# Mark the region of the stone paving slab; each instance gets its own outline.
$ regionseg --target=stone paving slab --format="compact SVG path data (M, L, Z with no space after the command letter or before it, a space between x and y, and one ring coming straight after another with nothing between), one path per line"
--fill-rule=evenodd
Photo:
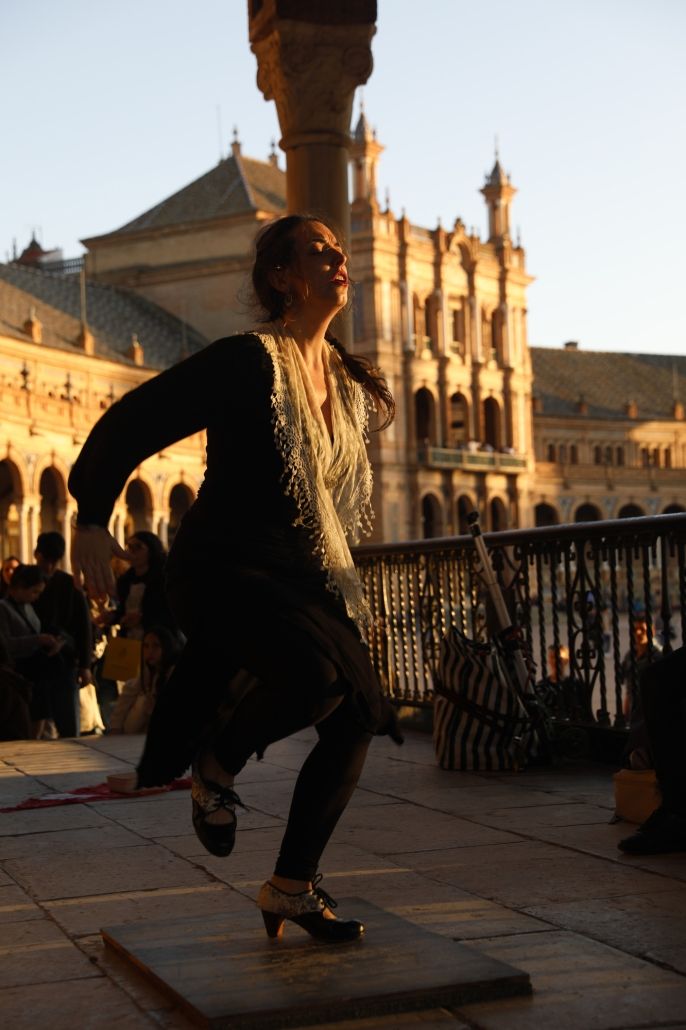
M22 922L28 920L45 918L45 914L21 888L16 885L0 886L0 925L13 922Z
M0 945L0 988L13 987L24 985L82 979L101 975L93 965L59 928L46 919L3 924Z
M57 854L79 853L90 850L107 851L112 848L139 846L143 843L139 835L115 823L106 823L100 826L77 829L58 830L50 832L21 834L15 837L0 837L0 863L17 858L45 856L49 858Z
M6 813L0 813L0 837L10 837L22 834L29 834L107 825L109 821L87 804L73 804L71 805Z
M208 883L201 886L191 886L125 891L114 893L47 901L42 906L64 930L74 937L98 933L103 925L123 924L169 918L172 913L201 917L217 914L217 910L228 912L252 910L254 905L251 899L221 883Z
M624 897L533 906L528 910L531 914L556 926L598 939L621 950L670 966L686 974L686 884L679 889Z
M530 790L522 786L508 787L498 784L488 787L485 791L480 789L458 790L444 785L436 786L417 787L413 785L411 789L396 791L393 786L389 787L389 793L401 800L418 804L431 809L457 815L469 816L503 810L508 810L515 814L521 809L528 809L537 806L558 806L562 803L567 803L568 799L556 792L546 792L542 790Z
M203 1025L251 1030L297 1027L347 1016L366 1016L422 1008L476 998L506 997L531 991L528 976L509 964L495 961L461 944L447 942L358 898L344 899L345 912L358 912L368 930L363 938L348 945L323 947L290 923L287 934L293 941L269 941L253 916L227 918L224 914L201 921L186 919L103 929L103 939L172 995L192 1017L196 1013Z
M480 1030L615 1030L622 1028L670 1026L683 1020L686 1009L686 980L678 975L624 954L605 945L571 933L553 932L477 941L475 945L487 954L526 969L530 974L535 989L532 997L460 1006L458 1014Z
M154 1030L156 1023L139 1009L123 991L107 979L101 977L95 980L73 980L59 988L54 983L42 984L0 990L0 1010L4 1024L10 1030L128 1030Z
M192 857L194 864L200 866L221 880L239 889L248 889L262 884L273 872L283 832L273 834L270 847L257 850L251 845L250 837L246 840L238 840L236 850L227 858L220 858L208 854L196 840L195 853ZM332 878L342 873L351 878L371 874L375 876L391 872L407 872L387 858L373 855L361 849L349 845L332 843L327 848L323 866L326 882L334 892ZM352 893L360 894L356 889Z
M617 842L634 831L635 825L624 822L619 822L606 825L570 827L542 827L536 830L537 839L601 857L625 866L652 871L678 880L686 881L686 852L653 856L627 856L618 850Z
M455 885L480 896L517 909L559 901L643 894L678 889L678 881L619 863L611 863L579 853L571 853L537 841L486 847L456 848L430 852L418 852L393 855L395 860L437 880Z
M56 899L173 886L202 885L209 881L205 873L154 844L133 847L115 848L108 852L101 849L82 850L77 862L72 854L56 854L47 861L43 855L12 860L3 864L7 872L39 900Z
M593 805L581 804L566 800L562 802L558 799L558 803L539 806L498 809L492 809L472 817L481 824L522 834L540 827L573 826L598 823L608 825L608 811Z
M391 855L407 851L410 842L416 851L430 851L440 847L467 846L478 844L497 844L519 840L516 835L426 809L420 806L400 802L368 809L348 810L344 813L336 833L337 840L355 845L377 854Z
M448 1011L440 1008L426 1011L411 1013L396 1013L386 1016L381 1016L314 1025L309 1030L418 1030L469 1030L468 1025Z

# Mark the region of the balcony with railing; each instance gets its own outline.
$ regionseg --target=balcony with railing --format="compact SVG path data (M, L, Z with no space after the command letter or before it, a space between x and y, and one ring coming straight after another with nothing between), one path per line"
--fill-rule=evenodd
M515 623L520 627L534 671L533 680L546 684L546 701L556 720L585 729L589 738L612 736L615 754L626 734L628 706L637 688L640 666L681 645L686 629L686 513L486 534L485 539ZM488 635L489 605L471 536L464 536L381 546L358 546L354 555L374 617L369 641L372 658L386 693L400 704L421 707L431 706L442 638L451 625L479 640ZM560 671L560 654L570 657L565 691L546 681L551 654Z
M527 465L527 460L525 456L492 450L471 450L464 448L448 448L423 445L418 448L418 464L428 467L447 469L460 469L479 472L484 471L523 471Z

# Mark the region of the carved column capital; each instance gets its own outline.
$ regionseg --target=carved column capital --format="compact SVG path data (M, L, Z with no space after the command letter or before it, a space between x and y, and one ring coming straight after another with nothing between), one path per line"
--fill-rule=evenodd
M258 62L257 83L266 100L275 100L282 134L281 146L284 150L313 143L323 143L348 147L354 89L368 80L373 68L371 40L376 30L373 24L324 25L288 19L276 19L268 34L254 40L251 45Z

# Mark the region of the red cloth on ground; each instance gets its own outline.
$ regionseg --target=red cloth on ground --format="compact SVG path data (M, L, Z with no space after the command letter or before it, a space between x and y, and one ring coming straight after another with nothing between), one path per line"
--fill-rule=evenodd
M191 785L191 778L187 777L173 780L169 785L158 788L146 788L140 791L132 792L117 792L112 790L106 782L92 786L79 787L67 792L50 792L37 797L29 798L17 805L0 809L0 813L5 813L63 805L116 799L133 798L172 791L190 789Z

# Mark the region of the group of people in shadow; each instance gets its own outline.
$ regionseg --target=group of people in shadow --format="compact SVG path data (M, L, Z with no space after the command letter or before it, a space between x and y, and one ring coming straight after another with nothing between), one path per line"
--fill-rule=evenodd
M23 564L13 555L3 560L0 572L0 740L73 738L85 733L145 733L157 696L172 671L184 641L166 602L164 583L166 552L159 537L147 530L132 534L127 541L130 563L119 570L114 593L95 605L64 569L65 541L60 532L39 533L32 564ZM117 681L106 675L107 646L116 636L135 642L131 653L139 656L133 676Z

